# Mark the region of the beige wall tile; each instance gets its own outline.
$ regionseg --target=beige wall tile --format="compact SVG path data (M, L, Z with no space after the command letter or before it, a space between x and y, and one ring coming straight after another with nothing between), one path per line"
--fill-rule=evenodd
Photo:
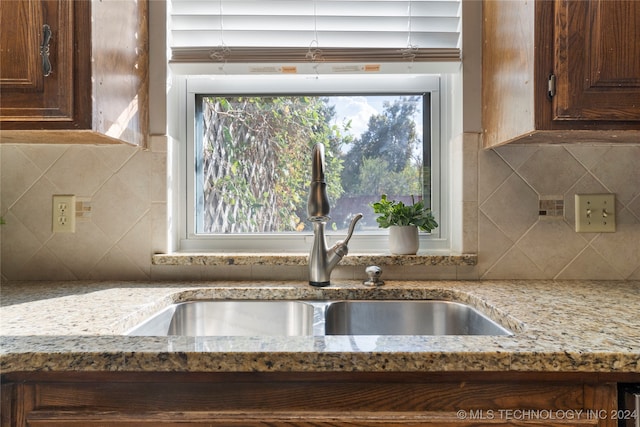
M117 177L121 181L117 184L126 187L135 196L139 204L148 205L153 199L151 196L151 186L152 172L154 168L152 160L153 155L149 152L139 151L134 155L117 171ZM123 207L126 209L126 205Z
M478 249L478 207L477 202L463 202L462 208L463 212L463 223L462 246L461 253L477 253Z
M195 281L201 281L203 276L202 272L203 268L202 266L184 266L162 265L151 265L150 269L151 271L151 279L161 281L179 280L188 281L192 280Z
M65 153L68 148L66 145L52 144L49 145L45 144L24 144L15 146L44 173Z
M478 165L479 149L481 145L480 138L480 134L467 133L463 135L463 141L462 152L463 158L462 171L463 177L462 186L463 202L478 202Z
M54 253L45 247L42 247L24 264L16 274L14 280L78 280L78 276L61 263Z
M17 280L28 262L42 247L42 243L38 240L28 227L21 222L10 210L7 214L3 215L6 224L1 226L2 230L2 239L0 242L0 254L2 258L2 274L3 278Z
M587 242L561 219L544 219L537 222L517 243L517 247L530 259L534 262L539 269L545 272L548 277L553 278L558 273L581 251L587 246Z
M16 216L19 221L26 225L42 244L52 236L52 195L58 193L57 189L45 176L36 182L22 197L15 202L11 208L12 213Z
M625 278L607 263L603 257L590 247L588 247L583 251L555 278L560 279L566 279L577 280L581 279L604 280L619 280Z
M616 198L625 204L631 202L634 198L640 194L640 146L619 146L609 150L602 156L600 160L591 170L594 176L611 192L616 193Z
M111 175L112 173L105 164L99 152L94 148L90 146L71 146L51 167L47 172L46 176L56 187L60 192L60 194L73 194L79 196L92 196L104 183Z
M513 246L514 242L510 239L483 213L479 213L478 232L478 273L481 277L485 273Z
M478 253L478 266L388 266L383 275L388 279L451 279L474 280L479 278L636 279L640 278L640 208L639 147L608 145L565 146L519 145L501 147L495 150L482 150L477 147L477 133L463 136L463 215L463 246L465 251ZM0 245L3 280L95 279L226 280L256 279L307 280L306 267L240 266L215 267L195 266L151 266L151 254L166 250L166 154L161 150L146 152L127 146L0 146L1 213L7 222L3 227ZM573 233L573 195L594 192L618 191L618 233ZM77 233L67 236L51 234L50 206L52 194L75 194L88 200L94 210L89 218L77 223ZM540 220L537 214L539 197L530 185L564 196L565 218L548 222ZM365 276L360 267L340 266L334 272L336 280L356 280ZM558 179L554 178L557 170L566 168Z
M458 266L456 270L456 280L477 280L480 278L479 271L477 266Z
M551 274L537 267L519 248L514 246L510 248L500 260L481 276L482 279L529 279L533 278L548 279L552 278Z
M493 150L481 150L478 155L478 181L477 179L478 196L477 200L482 203L496 191L504 182L507 178L513 174L513 170Z
M576 181L586 173L585 168L562 146L550 146L539 149L528 158L517 170L518 174L540 195L564 194Z
M634 216L640 221L640 196L639 194L632 202L627 205L627 207Z
M167 216L168 214L166 202L154 202L151 206L150 214L151 228L150 235L151 243L151 250L152 254L163 253L168 253L168 235L167 228L168 224Z
M207 280L247 280L251 279L251 266L202 266L202 279Z
M585 168L589 169L596 165L601 160L605 153L611 149L611 146L594 146L590 144L577 144L573 145L566 146L567 151L571 153Z
M495 153L503 159L511 169L516 170L535 153L538 151L538 145L520 144L507 144L494 149Z
M150 209L150 200L147 198L140 198L136 191L132 189L128 182L122 179L118 176L112 176L104 184L92 199L92 221L109 236L116 240L120 239L127 231L137 223L140 219ZM148 179L148 176L140 176L140 179Z
M124 234L121 239L117 242L117 246L123 253L130 260L148 276L150 275L150 264L149 259L152 252L151 248L152 240L152 222L151 213L148 212L128 230Z
M42 170L37 166L22 152L18 146L0 144L0 159L1 163L0 172L0 212L4 215L11 206L18 201L41 176Z
M89 279L100 280L144 280L148 278L149 274L139 268L119 247L113 246L99 262L95 266L89 275Z
M457 266L424 265L422 266L405 266L401 278L403 280L453 280L457 278Z
M250 279L259 281L270 280L285 280L308 281L308 268L305 266L286 266L260 265L252 265L250 268ZM348 267L342 267L341 270L335 271L336 275L331 277L335 279L333 280L339 279L341 275L347 276L342 279L352 279L353 274Z
M538 218L538 198L536 194L521 178L514 174L511 174L502 185L497 188L495 192L480 205L480 211L484 213L506 236L515 241L528 229L533 225Z
M96 146L92 148L107 168L113 173L115 173L125 165L128 160L135 156L139 149L125 144L120 145L112 145Z
M640 223L628 210L624 209L617 212L616 233L601 233L591 241L590 246L604 258L609 265L610 265L625 278L632 274L640 264Z
M91 222L82 222L78 221L76 224L76 233L66 233L52 234L50 239L46 243L45 247L51 251L56 257L58 261L68 269L73 272L78 279L85 279L90 278L95 266L105 255L111 246L111 241L96 225Z

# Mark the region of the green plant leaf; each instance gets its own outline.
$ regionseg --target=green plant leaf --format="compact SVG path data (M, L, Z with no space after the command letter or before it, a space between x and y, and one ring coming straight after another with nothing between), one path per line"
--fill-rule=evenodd
M412 194L412 205L406 205L401 201L389 201L384 193L379 202L375 202L371 205L375 213L379 215L376 220L380 228L387 228L394 225L399 226L405 226L412 225L417 226L420 230L428 232L438 227L438 225L430 209L425 207L423 201L415 202Z

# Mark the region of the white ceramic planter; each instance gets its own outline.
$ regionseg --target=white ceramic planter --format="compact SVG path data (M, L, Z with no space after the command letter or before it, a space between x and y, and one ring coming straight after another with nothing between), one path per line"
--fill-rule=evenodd
M391 253L395 255L411 255L416 254L419 248L419 243L418 228L415 226L389 226L389 248Z

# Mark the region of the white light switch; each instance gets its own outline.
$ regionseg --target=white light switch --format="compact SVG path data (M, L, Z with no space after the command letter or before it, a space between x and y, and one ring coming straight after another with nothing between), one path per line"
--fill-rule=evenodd
M615 194L575 194L575 222L576 232L587 232L591 233L608 232L616 232L615 215Z

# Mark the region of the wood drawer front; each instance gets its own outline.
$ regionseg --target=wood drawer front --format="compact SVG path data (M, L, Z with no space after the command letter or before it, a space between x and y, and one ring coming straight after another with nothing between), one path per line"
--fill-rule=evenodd
M210 383L92 383L70 384L53 383L34 385L35 408L46 410L51 409L70 410L86 408L102 411L130 410L163 411L278 411L338 411L342 410L359 411L449 411L479 409L563 409L580 408L584 406L583 387L579 385L532 383L525 386L514 384L458 383L394 383L288 382Z
M352 375L258 374L245 374L212 375L144 375L127 377L104 374L84 377L77 375L66 380L60 376L42 380L33 377L14 380L3 384L3 402L2 427L97 426L106 427L191 425L196 426L406 426L569 426L616 427L615 420L590 416L596 411L604 411L608 414L616 408L616 383L594 383L578 380L541 380L533 378L526 380L460 380L466 375L455 373L450 381L412 374L400 374L396 376ZM550 415L563 412L572 414L564 418ZM522 415L522 410L534 415ZM582 410L584 415L576 416Z

